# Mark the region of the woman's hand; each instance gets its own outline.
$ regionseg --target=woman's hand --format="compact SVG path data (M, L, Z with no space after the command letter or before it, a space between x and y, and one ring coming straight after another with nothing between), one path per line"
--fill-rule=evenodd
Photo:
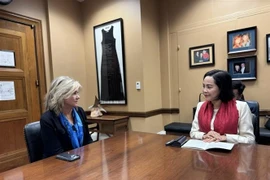
M226 135L220 135L220 138L216 139L219 141L223 141L223 142L227 141Z
M204 142L213 142L226 141L226 135L221 135L218 133L214 131L209 131L207 134L203 135L202 139L203 139Z

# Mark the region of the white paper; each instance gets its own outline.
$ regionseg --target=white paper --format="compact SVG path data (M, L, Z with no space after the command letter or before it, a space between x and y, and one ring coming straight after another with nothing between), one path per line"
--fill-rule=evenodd
M182 146L182 148L190 148L206 150L211 149L221 149L230 150L232 149L234 145L233 143L223 142L210 142L210 143L202 141L203 140L190 139L189 141Z
M0 81L0 101L9 100L15 100L15 92L14 81Z
M15 67L15 61L14 52L8 51L0 51L0 66L2 66Z

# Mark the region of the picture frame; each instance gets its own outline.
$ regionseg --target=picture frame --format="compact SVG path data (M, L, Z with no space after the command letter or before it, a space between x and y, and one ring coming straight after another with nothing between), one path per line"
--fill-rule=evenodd
M250 27L242 29L239 29L227 32L227 50L228 54L230 54L246 52L256 51L257 49L257 28L255 25L254 27Z
M116 105L127 104L126 82L125 73L125 54L124 47L123 24L123 19L119 18L114 20L97 25L93 27L95 48L96 69L97 73L98 96L101 104L114 104Z
M270 63L270 34L266 34L266 59L267 63Z
M209 44L205 45L199 46L189 48L189 64L190 68L205 66L213 66L215 63L215 48L214 44Z
M256 80L257 72L257 63L256 65L257 57L255 56L249 56L247 57L242 57L232 58L227 60L227 69L232 78L232 80ZM244 67L246 68L243 68Z

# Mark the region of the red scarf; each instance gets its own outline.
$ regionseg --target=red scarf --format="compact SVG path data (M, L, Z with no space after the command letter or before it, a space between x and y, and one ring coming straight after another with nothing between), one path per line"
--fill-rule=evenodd
M222 135L225 134L237 134L238 122L239 115L238 112L235 99L232 100L226 103L222 102L218 111L215 118L214 125L214 130ZM207 133L211 130L210 125L214 110L213 105L211 102L207 101L202 104L202 105L199 111L198 118L199 125L200 131Z

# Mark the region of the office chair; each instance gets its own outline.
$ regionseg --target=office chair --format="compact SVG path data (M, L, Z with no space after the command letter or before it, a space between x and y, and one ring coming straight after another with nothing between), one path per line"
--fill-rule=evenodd
M164 130L166 131L166 134L179 135L189 135L190 132L192 127L192 122L190 123L174 122L171 123L164 126ZM193 120L195 115L196 109L198 107L193 107ZM204 93L200 93L198 98L198 102L201 102L201 97L203 94Z
M248 101L246 101L251 111L251 113L256 117L253 117L252 121L254 129L254 133L256 142L259 142L260 133L259 120L259 103L256 101L246 100Z
M28 154L29 159L30 163L40 160L43 158L43 146L40 131L40 123L41 122L37 121L25 125L24 130L24 135L27 148Z
M256 142L260 144L270 145L270 129L265 127L260 127L259 124L260 119L259 118L259 103L255 101L246 101L248 104L251 110L251 112L257 116L255 128L254 126L254 134L256 138Z
M259 143L262 144L266 145L270 145L270 120L269 116L266 116L267 121L265 125L263 126L265 127L260 127L260 131L259 129L260 136Z
M88 127L89 133L91 136L95 131L97 133L97 137L96 140L92 140L95 142L95 141L99 141L99 123L88 123Z

